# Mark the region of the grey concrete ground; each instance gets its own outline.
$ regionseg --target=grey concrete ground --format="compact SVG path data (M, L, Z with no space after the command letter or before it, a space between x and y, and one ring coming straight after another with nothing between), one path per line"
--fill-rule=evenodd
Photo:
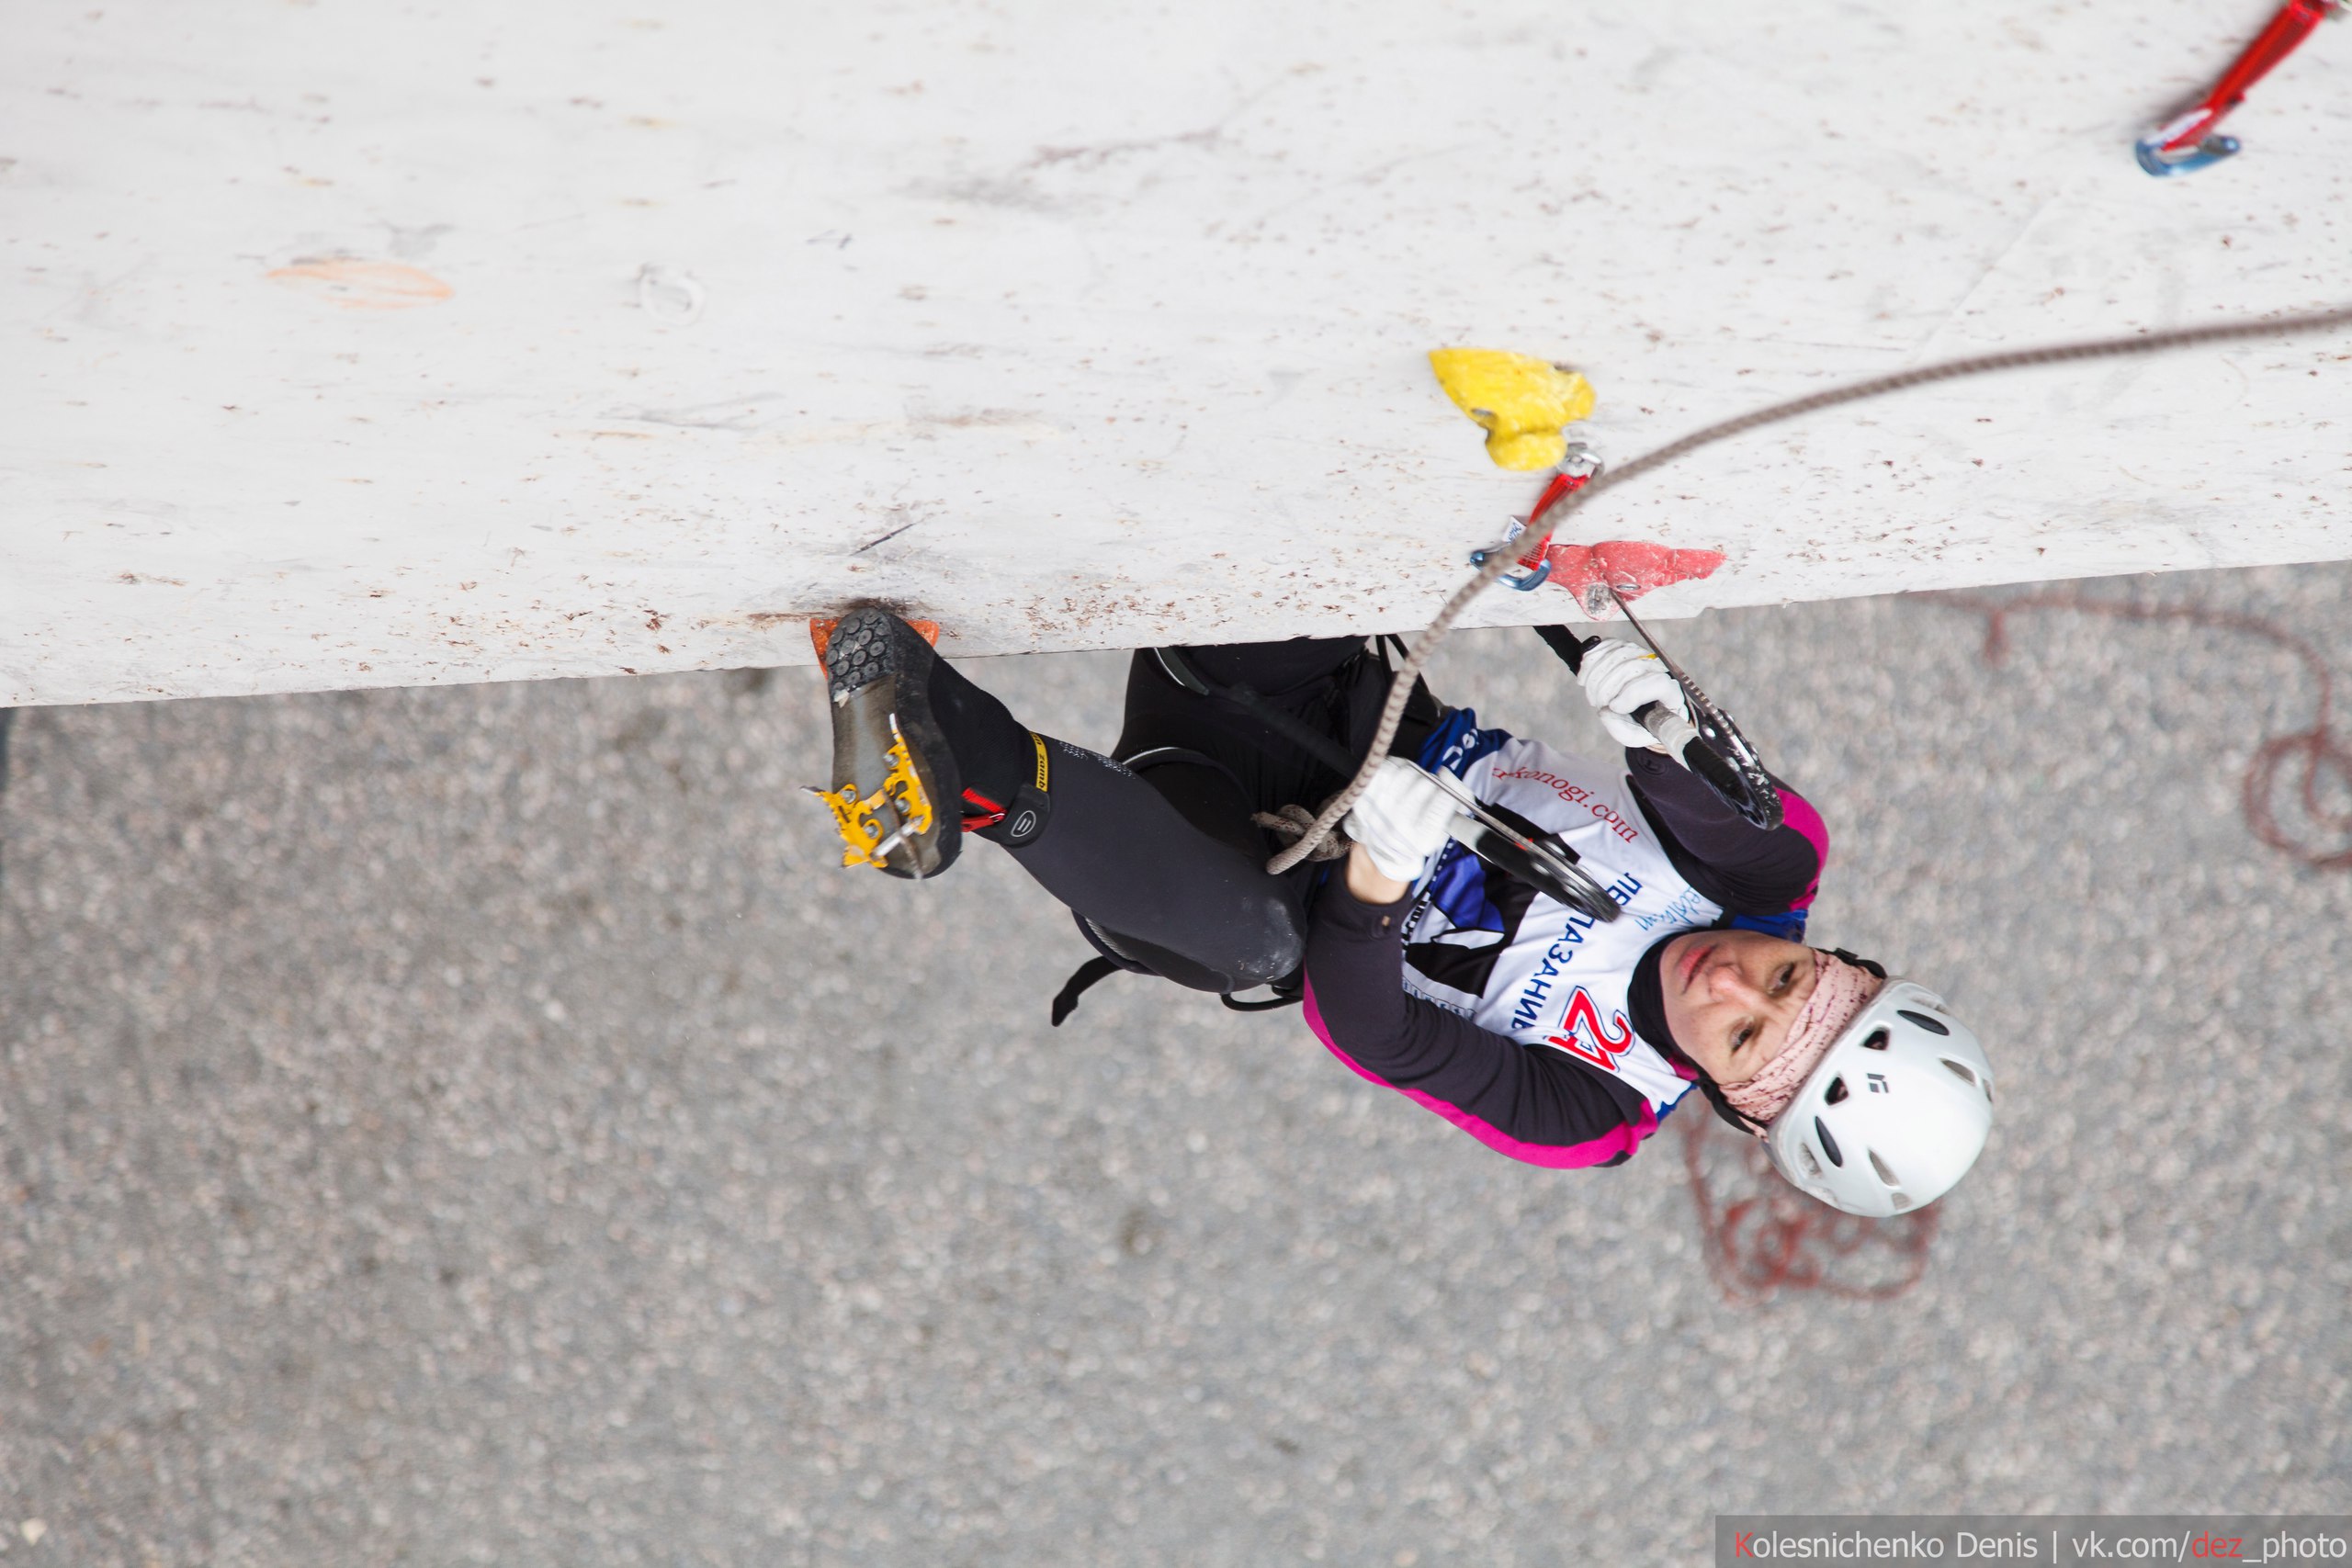
M1547 1174L1512 1165L1328 1058L1293 1014L1239 1018L1173 988L1114 978L1059 1032L1045 1028L1046 1000L1083 952L1060 913L990 848L922 887L839 870L822 812L793 791L824 771L820 705L810 671L29 712L16 728L0 888L0 1538L8 1562L89 1564L1545 1563L1700 1562L1711 1511L2352 1507L2352 1007L2345 994L2352 882L2256 843L2240 811L2239 777L2261 736L2307 726L2315 692L2293 659L2256 637L2048 613L2018 618L2006 666L1981 660L1982 619L1921 601L1872 601L1673 623L1670 640L1830 816L1839 849L1815 931L1946 985L1997 1052L2003 1120L1981 1170L1946 1204L1922 1282L1888 1302L1793 1291L1746 1306L1711 1282L1674 1134L1618 1172ZM2097 594L2258 612L2352 665L2345 567L2090 584ZM1448 652L1439 689L1500 721L1589 740L1563 676L1525 634L1476 634ZM1121 663L1088 656L973 665L1039 727L1106 744Z

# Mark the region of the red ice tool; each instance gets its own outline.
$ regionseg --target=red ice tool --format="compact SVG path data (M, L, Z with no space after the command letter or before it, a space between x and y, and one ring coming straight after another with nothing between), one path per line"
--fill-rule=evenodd
M2340 19L2346 14L2346 0L2288 0L2256 39L2227 69L2209 94L2199 103L2134 143L2138 163L2151 175L2164 177L2193 172L2237 153L2243 145L2236 138L2217 133L2214 127L2243 101L2247 91L2304 40L2323 19Z

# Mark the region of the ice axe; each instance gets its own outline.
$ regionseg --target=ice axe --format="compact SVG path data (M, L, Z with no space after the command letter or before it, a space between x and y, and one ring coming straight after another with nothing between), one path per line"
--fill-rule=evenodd
M1625 594L1604 571L1599 587L1681 687L1695 725L1657 703L1646 704L1634 716L1670 756L1677 756L1745 820L1767 829L1780 826L1783 813L1778 792L1754 750L1735 725L1657 645L1628 607ZM1472 564L1483 566L1491 554L1505 550L1533 531L1555 504L1588 485L1604 467L1598 455L1583 443L1574 443L1523 524L1514 519L1510 536L1500 544L1471 552ZM1548 528L1517 558L1516 570L1505 570L1500 580L1521 592L1533 591L1549 579L1552 566L1546 555L1554 536ZM1536 628L1573 672L1578 671L1583 652L1596 639L1581 639L1557 626ZM1587 591L1588 613L1599 609L1598 601Z
M1677 757L1745 821L1766 830L1781 826L1784 813L1780 792L1751 745L1734 723L1654 640L1631 611L1619 589L1604 576L1601 583L1621 615L1680 687L1691 716L1688 719L1655 700L1643 705L1631 716L1650 732L1664 750ZM1538 633L1574 673L1579 671L1583 655L1602 638L1580 638L1564 626L1539 626Z

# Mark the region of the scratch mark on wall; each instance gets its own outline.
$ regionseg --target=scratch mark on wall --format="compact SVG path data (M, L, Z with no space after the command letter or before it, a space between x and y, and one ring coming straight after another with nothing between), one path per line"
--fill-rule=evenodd
M1213 126L1191 131L1159 137L1116 141L1072 146L1041 146L1023 167L1035 168L1067 163L1091 167L1124 155L1178 145L1210 146L1223 139L1220 126Z
M750 398L671 409L640 408L613 410L606 417L687 428L733 430L747 430L757 425L763 400L773 401L783 397L778 393L758 393Z
M788 430L760 433L757 441L789 447L900 439L934 439L944 434L977 430L995 430L1030 441L1057 439L1066 434L1060 425L1019 410L984 409L955 414L813 424Z
M852 555L861 555L889 540L898 537L916 525L922 519L915 519L908 522L852 551Z
M451 298L453 286L421 269L398 263L368 261L345 256L302 258L265 275L270 279L347 310L390 310L435 304Z
M688 327L699 319L706 302L706 290L692 273L684 269L649 263L641 266L636 280L638 304L644 313L662 326Z
M2053 196L2041 202L2005 244L1984 266L1960 298L1949 307L1923 337L1911 348L1906 363L1919 364L1954 324L1962 320L1970 306L1999 275L2009 260L2024 247L2043 216L2058 204L2059 197Z
M1046 196L1023 178L978 175L956 179L915 181L906 187L909 194L923 198L1043 213L1062 212L1072 209L1073 203Z
M388 222L382 224L389 231L390 247L393 254L404 261L421 260L433 249L441 236L451 231L452 224L440 223L406 228Z

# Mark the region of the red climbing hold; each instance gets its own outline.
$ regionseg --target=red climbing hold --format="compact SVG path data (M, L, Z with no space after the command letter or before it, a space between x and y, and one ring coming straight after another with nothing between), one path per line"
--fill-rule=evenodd
M1605 581L1615 587L1620 597L1630 601L1656 589L1712 575L1727 558L1723 552L1702 548L1679 549L1643 541L1612 540L1586 545L1553 543L1545 552L1552 568L1550 581L1565 587L1583 600Z

